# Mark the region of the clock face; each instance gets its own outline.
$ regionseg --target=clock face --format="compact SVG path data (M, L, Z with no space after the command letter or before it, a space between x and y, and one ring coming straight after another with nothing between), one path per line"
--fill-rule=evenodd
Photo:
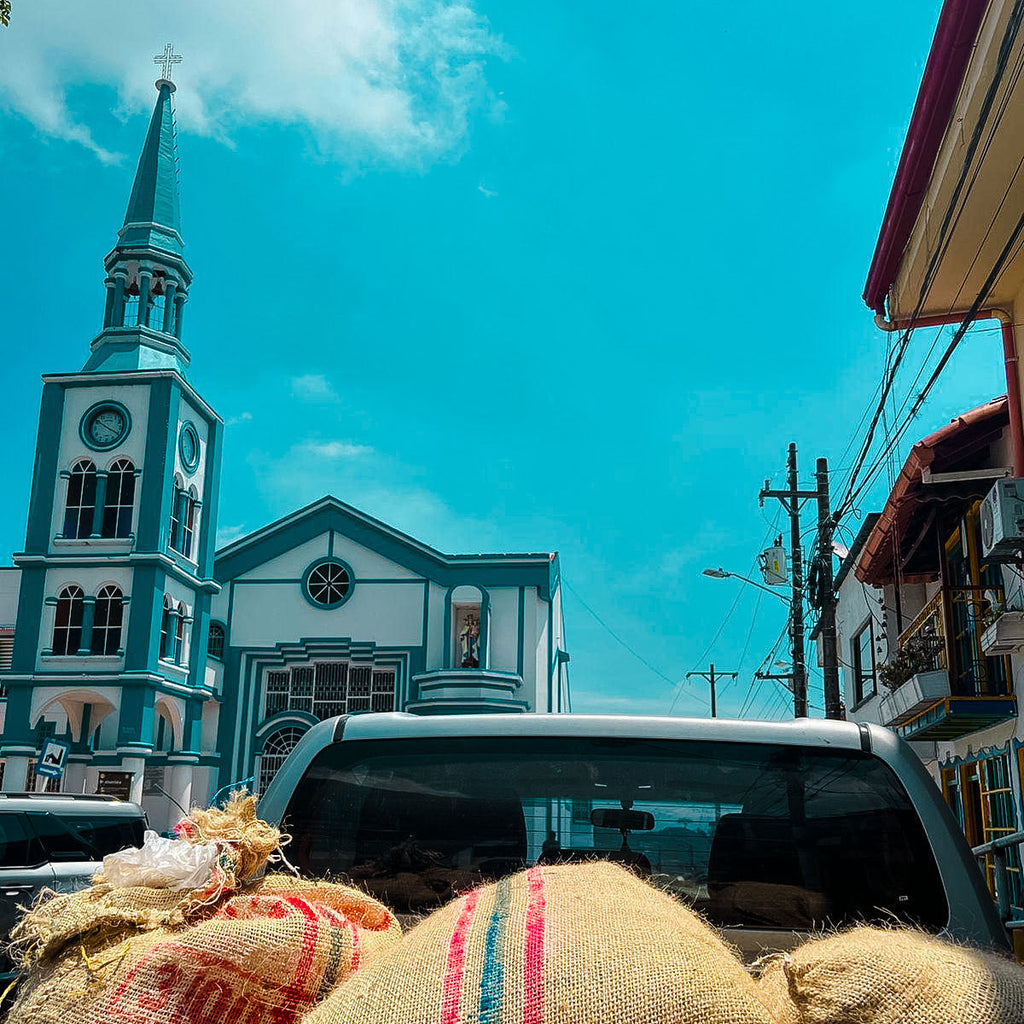
M119 407L112 405L102 405L89 411L83 421L82 428L83 437L93 448L106 449L115 446L125 437L128 431L128 420L126 415Z
M190 470L195 468L198 463L199 441L195 429L189 422L182 426L179 438L179 449L183 464Z

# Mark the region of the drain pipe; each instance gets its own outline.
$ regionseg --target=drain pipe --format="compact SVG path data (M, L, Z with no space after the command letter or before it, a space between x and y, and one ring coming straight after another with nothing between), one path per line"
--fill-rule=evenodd
M1021 391L1014 323L1012 317L1002 309L990 308L978 312L973 322L989 319L997 319L1001 325L1008 408L1011 455L1015 477L1024 477L1024 417L1022 413ZM878 328L887 332L901 331L911 327L928 327L962 323L964 318L953 314L922 317L904 321L886 319L882 313L875 313L875 323Z

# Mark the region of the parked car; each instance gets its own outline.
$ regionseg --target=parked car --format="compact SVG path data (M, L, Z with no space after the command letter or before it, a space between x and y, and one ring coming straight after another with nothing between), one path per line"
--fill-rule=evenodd
M702 912L749 956L792 947L811 930L859 921L906 922L980 946L1006 948L1007 938L964 837L915 753L890 730L863 724L808 720L785 723L571 715L418 715L390 713L344 716L318 723L304 736L266 790L259 812L293 836L287 855L305 874L348 878L404 915L423 915L474 884L538 864L602 858L622 863Z
M17 919L20 907L30 904L44 886L65 892L85 887L100 868L103 856L131 846L142 846L146 820L145 813L138 805L117 800L113 797L39 793L0 793L0 936L6 938ZM13 965L5 953L0 953L0 979L13 977Z

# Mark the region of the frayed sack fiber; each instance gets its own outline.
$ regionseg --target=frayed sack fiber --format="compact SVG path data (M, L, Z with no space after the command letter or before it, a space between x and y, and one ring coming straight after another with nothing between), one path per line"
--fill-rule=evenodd
M388 910L360 891L326 883L304 883L289 876L273 876L228 899L204 919L188 926L99 936L66 945L61 956L40 959L29 973L8 1019L9 1024L265 1024L286 1024L297 1019L329 991L398 940L401 928Z
M465 894L414 927L376 963L338 987L304 1019L303 1024L602 1024L775 1024L759 1000L756 986L735 954L700 917L618 865L599 863L536 867Z
M778 1024L1024 1024L1024 968L999 955L961 946L912 930L864 927L804 943L786 957L773 958L765 965L759 984L765 1004L774 1008Z
M91 888L71 894L48 893L14 928L12 950L25 975L7 1021L14 1024L291 1024L337 984L397 942L402 932L392 912L358 889L273 873L253 882L285 837L255 816L255 799L234 794L223 810L195 811L178 826L178 833L188 844L212 843L215 857L209 879L198 889L114 886L100 873Z

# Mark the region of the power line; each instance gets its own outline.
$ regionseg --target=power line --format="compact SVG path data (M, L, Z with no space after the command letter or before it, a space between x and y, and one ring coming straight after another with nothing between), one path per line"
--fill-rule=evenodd
M563 574L561 578L566 587L577 599L590 614L609 634L618 643L651 671L675 688L676 682L641 655L615 632L580 595Z

